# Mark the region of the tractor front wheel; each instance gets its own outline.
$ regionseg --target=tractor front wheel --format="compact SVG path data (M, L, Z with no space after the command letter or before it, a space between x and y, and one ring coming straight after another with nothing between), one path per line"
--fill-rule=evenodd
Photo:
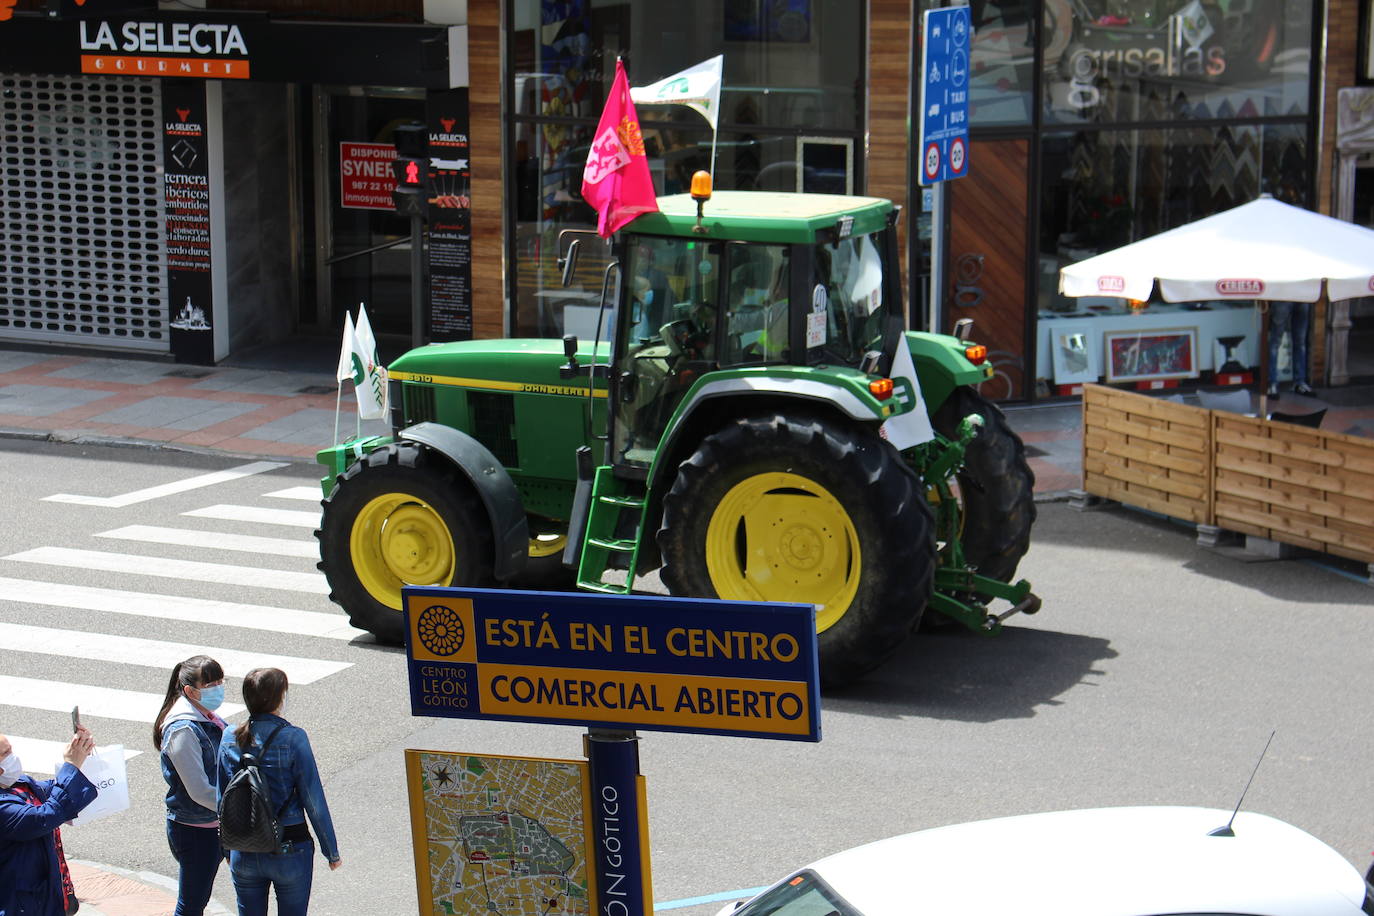
M320 567L331 586L330 598L345 609L353 625L373 633L382 643L403 644L402 585L488 585L492 580L492 547L489 521L470 485L444 460L418 445L397 443L371 453L347 469L324 502L321 526L316 532L321 552Z
M931 515L918 481L889 445L868 431L800 414L779 413L740 419L705 439L681 468L665 500L658 542L663 557L662 580L673 594L738 600L797 602L815 604L822 680L828 687L851 681L878 666L901 645L919 621L930 595L935 559Z
M965 561L982 575L1005 582L1012 581L1020 560L1028 550L1031 529L1036 517L1034 498L1034 476L1026 461L1024 445L1009 425L1002 411L972 388L961 387L939 408L933 419L934 428L943 436L954 438L961 421L970 414L979 413L986 421L966 450L964 464L957 476L962 515L962 543Z

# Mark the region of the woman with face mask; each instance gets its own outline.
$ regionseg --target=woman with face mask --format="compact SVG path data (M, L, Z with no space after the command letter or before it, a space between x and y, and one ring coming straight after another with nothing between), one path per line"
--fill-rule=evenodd
M215 712L224 699L224 673L218 661L200 654L174 666L163 703L153 725L154 743L160 749L162 774L169 787L166 795L167 835L171 851L179 866L178 895L175 916L200 916L207 905L223 854L219 842L216 776L216 753L226 724Z
M73 818L97 797L97 789L78 769L95 747L90 732L81 725L65 750L61 767L53 780L36 780L25 774L23 765L7 737L0 734L0 914L34 914L38 916L58 916L75 913L79 907L63 855L59 825Z

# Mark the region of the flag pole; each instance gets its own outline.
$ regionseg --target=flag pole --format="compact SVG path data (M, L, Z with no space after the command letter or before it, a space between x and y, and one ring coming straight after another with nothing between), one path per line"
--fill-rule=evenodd
M342 381L336 380L336 408L334 420L334 432L332 442L337 445L339 442L339 417L341 410L341 403Z
M718 128L713 125L713 134L711 151L710 170L712 181L714 187L714 170L716 159L717 140L718 134Z

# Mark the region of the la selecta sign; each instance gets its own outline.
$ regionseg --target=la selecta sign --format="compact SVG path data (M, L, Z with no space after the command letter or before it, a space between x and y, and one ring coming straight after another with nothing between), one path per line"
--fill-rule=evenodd
M370 209L390 211L394 209L392 192L397 185L390 165L396 157L396 150L393 144L344 141L340 143L340 201L343 208Z
M809 605L743 602L631 595L620 596L505 590L404 587L403 596L412 715L556 723L619 729L639 729L720 734L804 741L820 741L819 674L813 606Z

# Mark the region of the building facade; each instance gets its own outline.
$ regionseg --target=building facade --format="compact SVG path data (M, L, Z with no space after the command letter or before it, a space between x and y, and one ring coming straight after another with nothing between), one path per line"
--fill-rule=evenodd
M1350 89L1345 121L1365 111L1364 88L1372 85L1369 0L1015 0L973 3L969 174L934 193L920 185L911 159L922 4L911 0L702 0L667 6L642 0L470 0L450 4L354 0L318 10L287 0L207 1L204 11L64 6L57 0L0 24L7 162L63 162L74 179L34 198L28 177L7 169L5 260L0 266L0 340L93 343L209 363L241 348L301 333L335 334L344 310L365 301L379 331L402 340L588 333L600 293L599 260L584 249L578 282L564 289L557 274L558 233L595 224L579 193L587 146L619 56L635 85L645 85L719 53L725 56L719 132L687 108L645 108L639 115L658 191L680 192L694 169L714 167L717 187L875 194L904 206L910 326L945 329L970 316L999 368L989 394L1014 401L1052 396L1089 377L1126 379L1107 359L1106 341L1127 328L1195 329L1195 358L1205 377L1228 360L1258 363L1255 310L1220 302L1186 313L1161 303L1062 299L1056 273L1066 263L1245 202L1264 192L1370 225L1370 143L1348 129L1337 152L1338 90ZM388 210L385 159L392 126L417 119L429 125L435 169L420 329L410 314L407 221ZM1361 365L1365 304L1318 305L1314 351L1319 370ZM197 141L205 146L198 172L179 163ZM186 57L202 70L156 73L128 67L186 66ZM112 71L99 58L144 60Z

